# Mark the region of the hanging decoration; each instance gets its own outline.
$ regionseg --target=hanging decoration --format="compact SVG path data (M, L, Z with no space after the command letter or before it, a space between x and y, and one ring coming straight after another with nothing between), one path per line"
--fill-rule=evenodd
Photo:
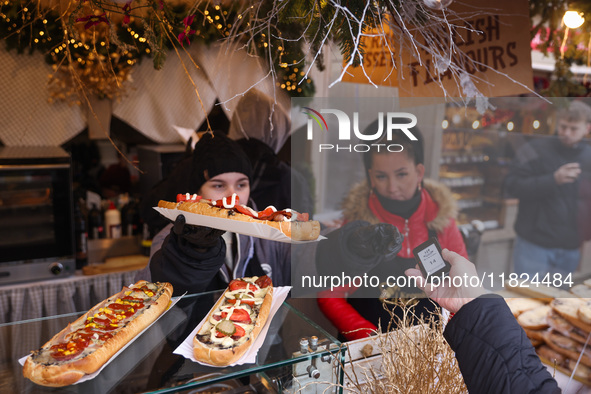
M41 3L9 0L0 3L0 37L4 38L6 49L28 54L41 51L54 71L48 82L50 100L63 100L80 105L85 101L82 94L101 98L116 99L125 95L125 82L131 79L134 65L146 58L151 58L155 69L161 69L170 50L176 48L181 51L195 40L210 44L228 39L234 21L249 17L236 3L214 4L210 2L176 3L137 0L117 3L102 1L72 1L64 7L60 3L44 8ZM298 62L303 64L304 55L299 45L288 42L277 50L276 59L271 59L277 86L292 96L311 96L314 92L314 83L298 73ZM267 39L265 33L255 34L257 45L248 46L254 56L264 56ZM298 60L288 63L284 60L288 55Z
M545 55L553 55L556 61L548 86L541 91L542 95L552 97L584 96L591 94L591 90L587 86L586 81L579 82L570 70L572 65L580 65L591 67L591 2L584 0L554 0L550 2L543 0L530 0L530 13L532 20L532 49L538 50ZM569 27L565 25L564 18L567 11L573 12L580 17L585 17L578 26Z
M272 78L275 85L292 96L310 96L314 94L314 85L310 77L311 67L323 68L329 42L336 44L345 62L342 72L332 84L340 82L350 66L363 66L364 49L361 38L375 31L385 39L384 31L389 31L397 39L400 50L408 52L413 62L422 65L433 59L443 59L445 64L443 71L453 73L466 101L487 99L473 87L472 77L463 72L462 66L442 53L442 43L448 42L450 30L464 28L464 19L448 8L453 0L387 0L342 2L335 0L316 1L310 0L195 0L191 1L135 0L106 1L102 0L4 0L0 5L0 36L4 38L8 50L30 53L40 50L55 70L50 80L51 98L79 103L81 94L91 94L115 100L124 95L126 82L131 78L134 65L146 58L150 58L156 69L161 69L169 53L179 53L197 41L209 44L224 43L243 50L265 62L269 70L267 77ZM390 52L399 71L407 60L398 53ZM453 53L462 53L462 49L454 46Z

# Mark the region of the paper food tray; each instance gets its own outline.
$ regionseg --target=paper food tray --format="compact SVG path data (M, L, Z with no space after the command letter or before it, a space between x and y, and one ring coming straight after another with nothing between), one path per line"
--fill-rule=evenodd
M285 300L291 289L291 286L285 286L281 287L273 287L273 297L269 315L263 328L250 348L235 363L228 365L231 366L240 365L248 363L255 363L257 354L260 348L264 342L273 317ZM223 368L228 366L217 366L201 362L194 358L193 347L193 339L201 327L217 305L214 305L211 310L207 313L203 319L181 344L172 352L175 354L181 355L186 358L203 365L213 367L219 367Z
M155 323L171 309L186 293L182 295L177 297L172 297L169 305L165 311L153 322L141 332L134 337L124 346L107 361L100 369L95 372L91 374L86 375L79 380L75 383L73 385L77 384L93 379L109 364L122 352L138 338ZM31 355L27 355L19 359L19 362L23 367L26 360Z
M276 241L295 244L301 244L311 242L316 242L326 238L320 235L316 240L306 241L297 241L290 238L277 229L262 223L255 223L215 217L197 214L176 209L171 209L159 207L152 207L159 213L173 222L179 214L184 214L187 224L204 226L255 237Z

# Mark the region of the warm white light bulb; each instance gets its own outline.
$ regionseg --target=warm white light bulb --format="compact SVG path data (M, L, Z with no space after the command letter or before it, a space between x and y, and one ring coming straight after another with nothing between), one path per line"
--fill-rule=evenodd
M566 26L571 29L575 29L579 27L583 24L585 20L581 14L580 14L576 11L568 11L564 14L563 19L563 21Z
M431 9L440 10L447 7L451 4L453 0L423 0L424 4Z

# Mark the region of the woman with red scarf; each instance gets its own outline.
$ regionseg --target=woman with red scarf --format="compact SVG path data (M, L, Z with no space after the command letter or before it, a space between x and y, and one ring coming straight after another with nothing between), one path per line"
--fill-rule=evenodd
M402 133L394 134L389 144L400 144L404 149L397 153L369 151L363 156L367 179L354 187L350 191L343 204L343 215L348 227L354 222L374 224L387 223L395 226L404 238L400 249L395 257L382 260L378 265L369 268L368 276L376 275L383 280L389 276L403 276L406 269L415 267L416 263L412 253L414 248L432 237L436 237L442 248L446 248L467 258L466 248L456 223L457 207L451 192L446 186L435 181L424 179L425 168L423 162L423 143L419 132L414 128L413 133L418 137L418 141L412 141ZM321 293L318 302L321 310L337 328L342 336L347 340L359 339L373 334L380 321L382 327L386 327L390 320L390 314L383 309L383 304L379 299L384 290L376 288L341 288ZM414 298L420 294L420 290L413 288L404 288L390 294L390 296L405 298ZM434 310L434 305L427 299L421 299L415 307L415 312ZM330 248L334 251L336 246L326 244L318 248ZM375 130L377 122L367 129Z

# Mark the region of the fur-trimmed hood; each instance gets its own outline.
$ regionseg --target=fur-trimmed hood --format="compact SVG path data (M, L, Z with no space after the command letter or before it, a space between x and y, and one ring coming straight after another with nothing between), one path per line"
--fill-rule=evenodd
M440 233L449 223L450 219L456 219L458 213L457 204L449 188L443 184L434 180L424 179L424 187L438 207L437 214L434 219L426 223L428 228ZM371 190L367 181L365 180L354 186L344 200L342 205L344 217L346 221L364 220L373 224L381 222L373 213L369 207L368 201Z

